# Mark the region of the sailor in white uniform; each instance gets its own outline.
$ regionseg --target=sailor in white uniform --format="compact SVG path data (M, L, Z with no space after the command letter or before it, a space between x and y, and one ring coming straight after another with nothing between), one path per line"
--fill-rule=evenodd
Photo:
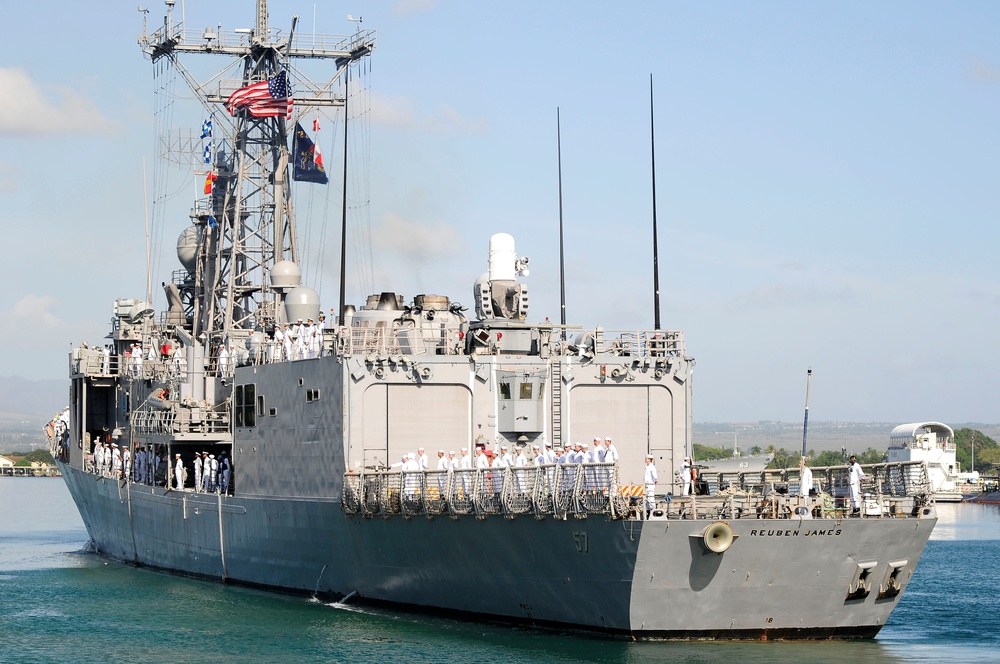
M457 465L452 467L460 470L458 482L461 488L463 497L469 498L470 478L472 465L472 461L467 447L460 448L460 458L456 458Z
M175 481L176 482L175 487L178 490L182 490L184 485L184 466L180 453L175 453L175 465L174 469Z
M217 468L217 462L214 455L209 455L206 463L203 468L204 478L204 487L206 493L214 493L215 487Z
M194 491L197 493L202 491L202 481L203 473L202 468L203 468L201 455L195 454L193 466L194 468Z
M283 340L283 354L282 359L286 361L293 359L293 355L294 335L291 327L289 323L284 323Z
M274 351L272 358L273 361L281 361L283 358L285 339L285 333L283 329L280 325L276 324L275 326L273 335Z
M230 353L224 344L220 349L217 357L218 373L221 377L225 377L228 375L229 361Z
M429 466L429 460L427 455L425 452L425 448L419 446L417 453L416 460L419 470L428 470Z
M123 476L126 480L131 481L132 456L129 447L123 447L122 450L123 472Z
M111 446L111 476L115 478L116 480L121 479L122 473L122 452L118 447L118 443L113 443Z
M528 466L526 454L524 452L524 446L519 446L513 462L514 471L518 489L518 493L525 494L527 486L527 473L524 469Z
M806 464L806 457L802 456L800 460L800 470L799 474L800 478L799 487L799 493L801 497L809 497L811 489L813 488L813 477L811 469Z
M692 461L690 457L685 456L682 464L680 473L683 486L682 495L691 495L692 481L691 471L692 465Z
M420 467L415 456L412 452L406 455L402 468L404 487L405 493L411 497L415 497L419 494L420 478Z
M861 466L857 461L855 455L851 455L849 459L849 480L850 492L853 510L855 513L859 512L861 504L861 496L860 483L865 474Z
M658 483L658 477L656 468L654 464L652 455L646 455L646 464L644 476L644 488L646 503L646 517L648 518L652 509L655 507L655 490Z

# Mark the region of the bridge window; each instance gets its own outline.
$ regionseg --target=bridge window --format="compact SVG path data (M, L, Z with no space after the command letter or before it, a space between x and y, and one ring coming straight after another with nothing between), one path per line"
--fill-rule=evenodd
M236 385L234 392L234 399L233 408L234 422L236 427L255 427L256 413L255 409L256 403L255 384ZM259 407L263 408L263 402L262 400Z

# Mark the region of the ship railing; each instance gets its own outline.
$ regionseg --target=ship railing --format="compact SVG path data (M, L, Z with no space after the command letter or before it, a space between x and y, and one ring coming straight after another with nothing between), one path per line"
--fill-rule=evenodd
M408 517L446 515L456 518L467 514L482 518L493 516L514 517L520 515L563 518L570 516L582 518L592 514L605 514L615 518L623 518L629 514L628 500L620 495L617 463L575 464L565 463L535 466L415 471L379 470L345 473L342 509L349 514L362 514L367 517L400 515Z
M71 373L80 375L106 377L121 375L122 359L119 355L105 355L103 349L82 346L75 349L71 355Z
M809 496L802 496L799 468L768 469L759 473L705 473L702 477L710 485L710 495L671 497L664 512L668 517L701 518L791 517L804 508L813 517L839 517L853 513L848 465L811 467L814 486ZM921 461L861 464L865 474L860 484L861 510L867 518L915 516L920 508L934 502L926 464Z
M685 350L683 333L679 331L661 330L604 330L600 328L586 334L593 338L596 355L630 356L642 358L649 357L663 357L684 356Z

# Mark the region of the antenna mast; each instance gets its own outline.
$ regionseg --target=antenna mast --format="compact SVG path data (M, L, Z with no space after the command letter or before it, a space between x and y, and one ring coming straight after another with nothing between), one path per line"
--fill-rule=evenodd
M563 218L562 183L561 174L561 136L560 111L557 106L557 156L558 178L559 216L559 240L560 262L560 306L561 316L560 321L562 326L561 336L564 341L566 337L566 327L567 322L566 315L565 276L564 245Z
M168 15L156 33L140 35L139 45L155 64L164 58L175 67L216 123L215 159L208 167L213 186L206 186L206 198L199 201L191 215L198 232L198 253L192 278L178 285L194 305L191 331L196 338L204 334L207 342L218 342L233 334L244 335L283 314L278 305L280 298L268 281L275 262L297 260L296 234L290 189L291 173L288 137L294 125L283 112L276 116L254 116L245 109L216 112L236 90L274 79L279 74L302 76L301 70L289 65L298 59L333 59L335 72L327 83L295 78L287 94L296 112L319 106L337 107L346 105L346 98L331 89L352 63L367 56L375 47L375 31L358 29L352 36L302 35L293 31L287 34L269 28L267 0L257 0L254 27L228 31L186 30L182 22L173 24L173 0L166 0ZM180 53L229 56L242 61L242 76L238 79L223 79L231 64L202 84L179 60Z
M654 316L654 330L661 330L660 309L660 300L658 266L658 249L657 230L655 178L655 151L653 115L653 83L652 74L650 74L650 115L651 137L651 164L652 186L652 206L653 222L652 226L653 260Z

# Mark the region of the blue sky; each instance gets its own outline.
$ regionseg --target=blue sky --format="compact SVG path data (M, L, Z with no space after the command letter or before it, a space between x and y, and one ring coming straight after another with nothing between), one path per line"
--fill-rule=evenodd
M812 366L811 420L998 422L1000 284L994 255L1000 243L1000 40L1000 4L989 2L487 2L431 1L319 3L271 2L270 25L287 29L292 13L301 15L300 29L348 35L350 13L379 33L367 80L371 110L362 135L367 174L351 180L352 220L373 248L351 241L348 300L357 304L369 290L443 294L470 304L472 283L485 268L489 235L509 231L530 262L530 319L559 318L556 108L561 112L568 318L572 323L616 329L652 328L649 76L654 78L661 295L663 327L685 330L688 352L696 358L694 416L697 421L799 420L803 409L806 369ZM172 249L198 185L188 171L154 181L153 76L135 41L143 22L133 2L71 3L39 0L5 8L9 29L0 58L0 217L8 242L0 315L0 375L60 379L72 343L101 341L116 297L143 297L146 288L143 164L151 197L166 185L169 196L151 212L155 285L177 268ZM302 266L328 309L337 305L340 156L333 117L319 137L332 178L329 188L302 190L297 217L307 245ZM177 2L189 26L250 27L253 1ZM180 110L189 95L178 86L173 126L201 126L198 109ZM163 4L148 4L150 25L162 22Z

